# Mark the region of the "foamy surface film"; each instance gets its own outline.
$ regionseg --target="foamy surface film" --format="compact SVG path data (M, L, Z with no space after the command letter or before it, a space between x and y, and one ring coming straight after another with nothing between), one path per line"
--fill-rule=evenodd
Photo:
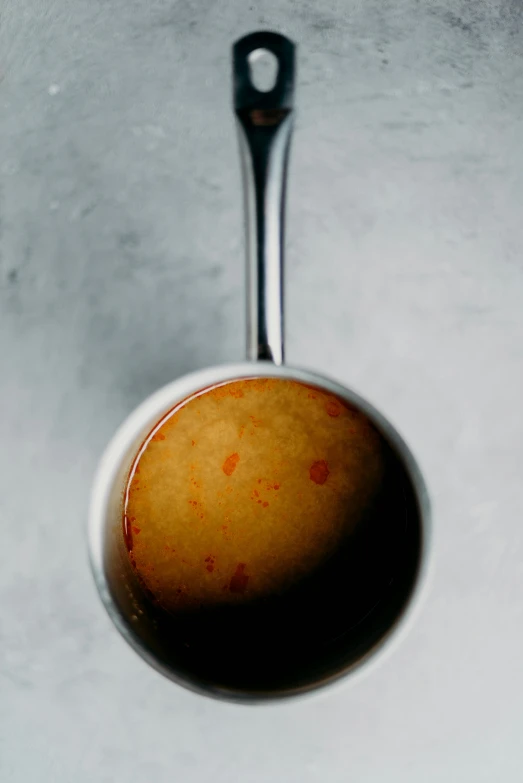
M148 436L133 465L126 490L123 529L131 562L143 584L165 610L175 613L196 607L245 602L281 593L320 567L355 530L380 490L384 471L383 441L363 413L321 391L290 380L272 379L248 379L217 386L189 399L167 415Z

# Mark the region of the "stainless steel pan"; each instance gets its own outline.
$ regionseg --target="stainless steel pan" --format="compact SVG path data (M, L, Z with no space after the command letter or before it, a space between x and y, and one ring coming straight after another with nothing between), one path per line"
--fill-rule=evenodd
M118 630L142 658L171 680L199 692L237 701L259 701L305 693L365 668L369 661L379 659L417 604L425 577L429 544L429 506L424 481L406 444L383 416L357 394L333 380L306 370L284 366L283 311L283 246L285 185L289 145L292 130L295 63L295 47L289 39L275 33L259 32L240 39L233 48L234 106L239 133L246 203L248 336L246 362L205 369L179 378L147 398L124 422L104 452L93 486L89 517L89 546L92 569L101 599ZM330 585L329 609L313 598L297 611L275 607L273 616L258 628L262 653L250 669L232 664L221 668L211 665L224 639L209 640L209 665L191 664L167 621L151 609L130 567L122 538L122 495L131 462L151 427L179 402L205 388L230 380L257 377L286 378L321 388L364 411L382 435L388 447L388 487L366 541L337 572L336 582ZM273 89L260 93L252 84L249 57L258 50L270 51L278 60L278 73ZM295 622L295 644L290 651L281 642L281 629ZM250 620L238 615L238 623L229 626L229 633ZM376 578L365 583L364 574L372 573ZM357 594L356 609L348 598Z

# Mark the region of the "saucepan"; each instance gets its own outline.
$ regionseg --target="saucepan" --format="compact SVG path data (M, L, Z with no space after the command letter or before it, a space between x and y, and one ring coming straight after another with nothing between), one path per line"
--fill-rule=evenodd
M255 32L237 41L233 48L233 97L242 158L247 236L247 361L204 369L176 379L147 398L123 423L104 452L94 481L89 516L89 549L93 575L103 603L119 632L146 662L175 682L200 693L234 701L257 702L308 693L367 668L370 661L378 661L418 606L427 570L430 528L428 495L423 478L407 445L386 418L357 393L332 379L284 364L283 297L285 184L292 124L295 77L295 46L288 38L273 32ZM312 589L298 607L282 600L258 615L242 611L206 631L204 652L196 660L180 643L171 621L149 603L132 569L122 539L122 496L131 463L145 437L162 417L179 403L200 391L228 381L254 378L289 379L329 393L365 414L386 443L386 472L382 495L364 532L341 554L319 592ZM268 51L278 62L274 85L267 91L258 90L252 78L252 56ZM250 653L243 656L241 638L251 639Z

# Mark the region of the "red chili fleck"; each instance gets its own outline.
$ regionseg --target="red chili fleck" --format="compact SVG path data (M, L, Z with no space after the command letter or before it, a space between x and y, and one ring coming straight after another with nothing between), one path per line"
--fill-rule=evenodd
M223 471L227 476L231 476L234 471L235 470L240 458L238 453L233 453L224 462L222 467Z
M131 526L129 518L124 514L124 522L123 526L124 530L124 538L126 546L129 552L131 552L133 547L133 540Z
M326 404L326 411L329 416L334 417L338 417L341 412L341 406L337 401L333 400L328 400Z
M192 442L192 446L195 446L196 444L197 443L193 440L190 442Z
M206 558L204 562L207 563L206 570L211 573L213 572L214 568L214 557L210 555Z
M237 566L236 571L230 581L229 590L234 593L243 594L245 591L249 576L245 574L246 564L240 562Z
M280 486L279 484L274 484L274 489L277 490L281 487Z
M136 526L132 526L132 529L133 533L138 535L141 531L141 528L140 528Z
M320 460L313 463L310 468L310 479L317 484L320 485L324 484L326 482L330 472L327 462L324 460Z
M164 434L160 431L157 431L153 436L151 440L154 442L163 441L166 439Z

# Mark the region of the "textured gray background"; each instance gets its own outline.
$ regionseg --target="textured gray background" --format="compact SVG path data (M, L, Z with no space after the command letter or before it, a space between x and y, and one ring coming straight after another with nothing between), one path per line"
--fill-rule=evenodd
M359 783L515 783L523 777L523 419L520 408L523 379L523 57L522 0L264 0L256 5L241 0L4 0L0 6L0 163L1 169L0 378L0 781L12 783L192 782ZM435 521L433 577L423 611L402 645L366 678L309 701L249 709L207 701L175 687L147 668L116 635L97 601L86 562L84 528L91 476L102 447L127 413L153 389L190 369L243 356L243 248L238 158L230 104L229 47L234 38L258 27L279 29L299 41L299 117L293 146L288 227L288 360L324 371L351 385L388 413L418 456L433 498Z

